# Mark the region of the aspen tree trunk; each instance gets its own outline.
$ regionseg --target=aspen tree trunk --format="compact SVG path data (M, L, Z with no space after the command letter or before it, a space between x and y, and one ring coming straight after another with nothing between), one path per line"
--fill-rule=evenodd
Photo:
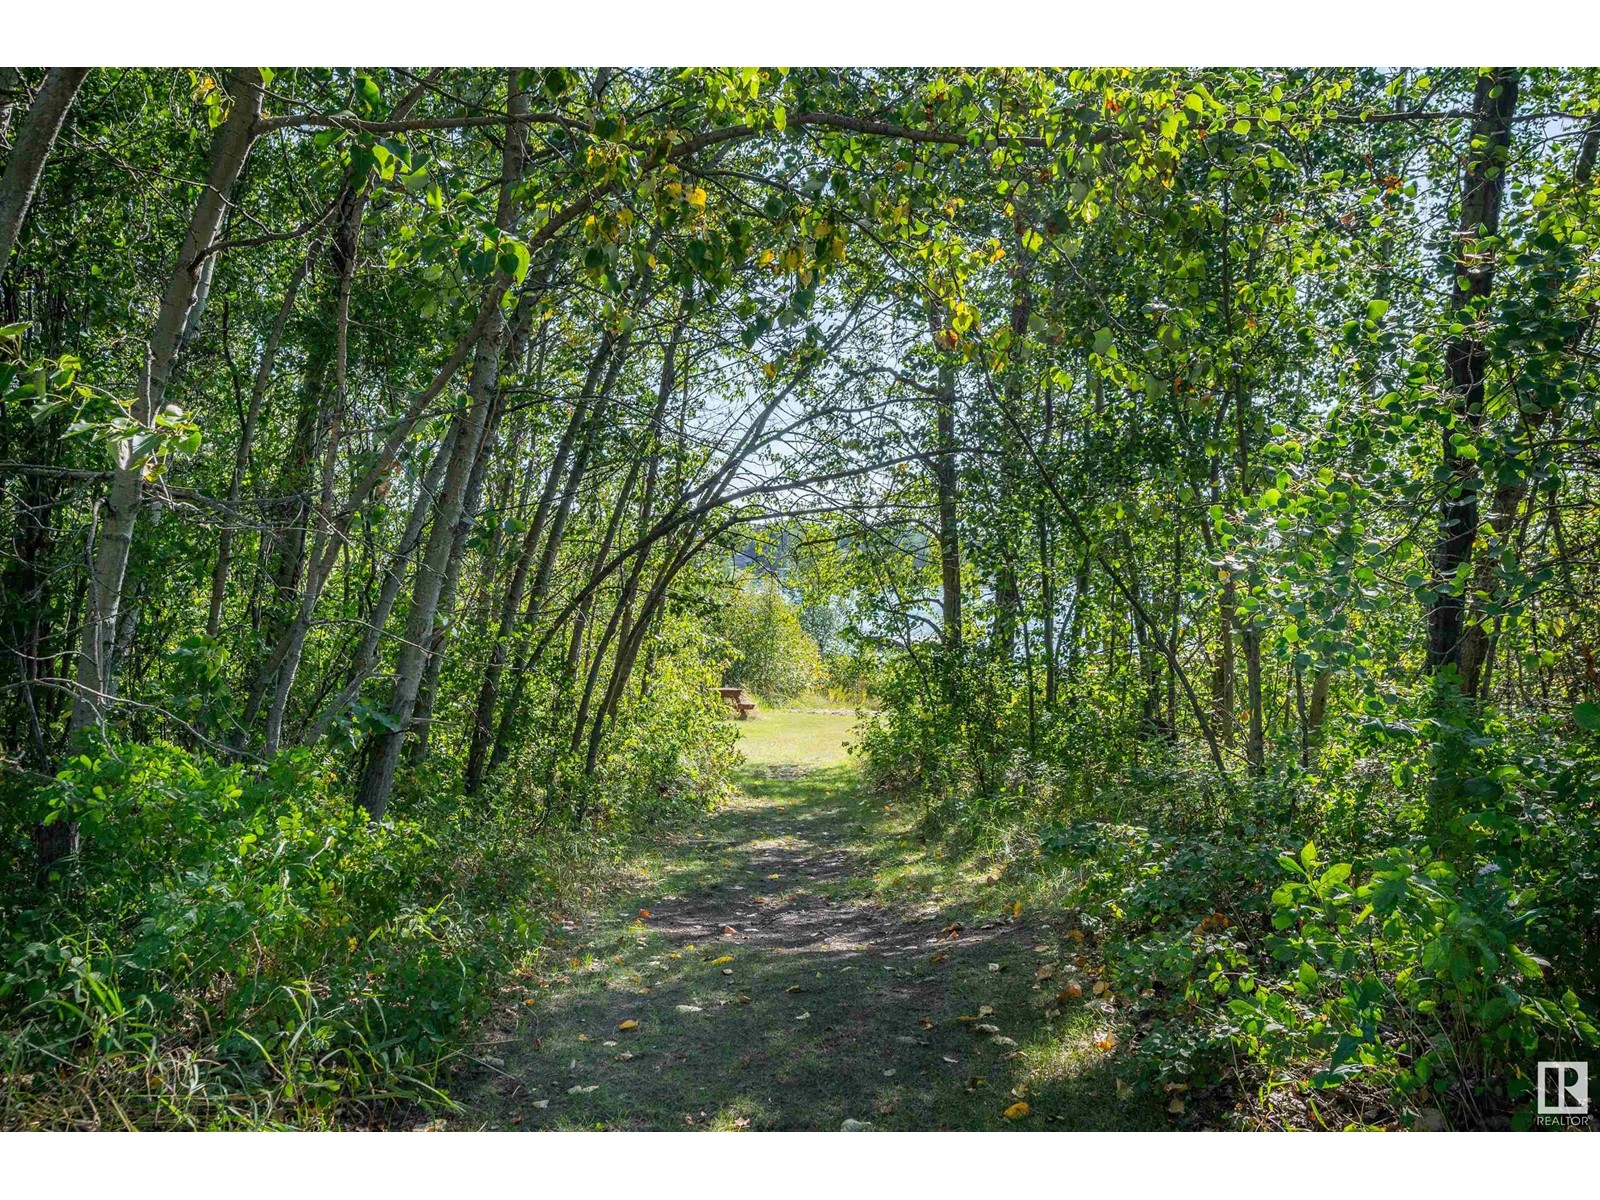
M590 461L609 410L610 394L625 358L626 334L618 343L588 421L560 499L550 520L549 528L523 619L524 626L530 635L536 626L543 607L578 491L588 471ZM513 686L502 707L487 765L488 772L496 769L509 754L513 726L520 713L536 651L525 651L518 656Z
M1511 537L1530 491L1529 463L1516 471L1514 477L1497 482L1489 519L1492 540L1474 566L1472 592L1491 595L1495 588L1496 565L1502 550L1514 548L1520 560L1520 550ZM1466 689L1471 696L1488 697L1492 685L1491 672L1500 623L1498 616L1491 632L1480 622L1468 626L1464 633L1462 668ZM1573 176L1574 187L1586 191L1592 182L1595 159L1600 146L1600 116L1594 116L1587 125ZM1534 454L1533 435L1550 419L1553 410L1540 408L1520 412L1528 440L1529 458ZM1591 300L1577 329L1568 339L1567 350L1576 355L1597 311L1596 303ZM1525 529L1527 516L1521 518Z
M1041 575L1041 601L1042 635L1045 672L1044 705L1047 712L1055 708L1058 686L1057 642L1056 633L1056 586L1054 574L1054 546L1045 505L1042 498L1036 507L1035 518ZM1052 386L1047 382L1045 389L1045 418L1043 443L1047 450L1054 441L1054 402Z
M685 318L681 315L674 325L665 350L656 406L649 425L649 444L645 491L639 508L639 524L641 532L648 527L653 506L653 495L660 454L659 443L660 428L673 387L677 348L684 328ZM570 749L576 751L581 744L603 659L632 599L626 584L619 595L611 616L593 653L571 736ZM641 460L637 455L631 463L595 561L597 570L602 569L608 559L637 479ZM586 766L586 773L592 773L592 766Z
M242 421L239 446L236 455L228 493L229 506L236 506L241 498L244 479L250 466L254 439L262 404L270 382L278 350L301 287L309 271L311 260L308 254L292 277L265 343L252 388L249 404ZM221 615L231 568L235 530L229 525L221 531L213 573L206 634L214 639L220 631Z
M262 103L261 76L256 68L236 68L230 75L231 112L213 136L207 178L166 289L147 350L146 362L131 415L139 425L149 428L165 401L165 391L175 366L181 335L196 295L203 263L221 227L227 195L248 157ZM70 726L75 734L103 720L103 705L113 694L114 647L125 576L135 525L142 502L143 462L136 459L132 438L117 446L117 465L96 536L90 597L78 659L77 686Z
M90 71L86 68L49 68L42 85L17 132L0 179L0 274L4 273L30 207L46 163L75 96ZM12 68L13 86L21 83Z
M938 532L940 551L943 641L946 648L958 661L962 645L962 617L961 554L958 515L958 473L956 417L956 375L954 363L941 353L938 368L938 385L935 399L936 451L934 473L938 496ZM936 316L930 308L929 322L936 341L940 330Z
M467 409L456 418L458 432L441 493L439 508L424 556L417 573L389 706L392 727L370 736L364 757L365 769L357 793L357 802L373 820L381 820L387 806L405 735L411 723L432 640L434 622L451 555L468 500L470 482L497 392L500 359L508 329L498 304L477 346ZM505 136L502 179L496 222L501 231L510 231L516 220L515 184L521 176L527 137L527 125L517 122L509 125ZM520 86L516 67L507 72L508 110L513 116L528 112L527 97Z
M1456 576L1470 564L1478 528L1478 471L1473 460L1462 455L1451 435L1473 435L1482 423L1488 352L1479 324L1468 321L1465 330L1446 346L1446 383L1451 394L1455 425L1442 430L1442 460L1451 480L1440 507L1440 524L1433 557L1435 598L1427 616L1428 637L1427 662L1431 672L1456 667L1466 694L1472 696L1482 649L1476 638L1469 646L1466 638L1464 585ZM1490 298L1495 280L1495 256L1478 248L1480 237L1498 236L1512 121L1519 87L1516 68L1494 68L1478 75L1470 147L1464 172L1461 212L1456 232L1455 280L1448 310L1456 318Z
M469 795L479 791L487 772L499 698L499 690L525 592L552 508L565 481L567 463L578 435L587 420L591 401L612 355L615 340L609 332L601 334L600 343L588 369L582 394L574 405L550 465L536 512L525 534L514 572L501 604L498 626L475 707L464 785Z
M405 577L407 564L419 545L455 443L456 431L452 429L433 458L421 482L405 527L388 564L378 598L367 620L362 639L353 660L349 678L342 689L324 706L302 741L311 745L320 738L343 710L354 701L377 664L382 637Z
M439 599L424 677L419 693L412 721L415 735L412 745L412 762L419 762L426 757L429 745L434 701L443 666L446 644L454 623L457 591L472 529L481 510L484 481L493 449L500 412L499 394L497 389L468 483L466 497L456 529Z

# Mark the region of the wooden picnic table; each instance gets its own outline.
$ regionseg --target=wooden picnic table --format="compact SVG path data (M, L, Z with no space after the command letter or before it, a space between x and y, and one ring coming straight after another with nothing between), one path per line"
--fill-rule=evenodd
M748 719L748 715L756 707L754 702L744 698L743 687L719 687L719 692L723 700L731 704L741 720Z

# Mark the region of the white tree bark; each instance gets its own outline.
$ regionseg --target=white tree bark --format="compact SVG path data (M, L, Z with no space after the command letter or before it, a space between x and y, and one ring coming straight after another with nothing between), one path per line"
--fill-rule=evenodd
M220 230L228 194L249 153L262 103L261 77L257 68L237 68L230 75L231 112L213 136L207 178L170 278L147 349L147 360L131 415L139 425L148 429L163 406L166 389L175 367L186 322L196 297L206 260ZM134 440L128 439L117 446L117 463L94 545L88 607L78 656L77 687L69 729L75 733L100 723L106 702L114 695L113 678L115 640L132 537L143 498L143 464L136 459Z
M90 68L50 68L43 85L35 98L19 131L0 180L0 272L4 271L29 209L46 162L62 126L73 99Z

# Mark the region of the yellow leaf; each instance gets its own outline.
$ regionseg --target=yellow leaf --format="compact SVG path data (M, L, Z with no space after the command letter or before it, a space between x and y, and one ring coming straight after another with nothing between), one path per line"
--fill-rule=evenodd
M1182 1114L1185 1110L1185 1105L1184 1100L1180 1097L1176 1097L1168 1104L1168 1112L1175 1114Z
M625 1019L618 1024L617 1028L623 1031L634 1030L638 1028L638 1021L634 1019Z
M1019 1120L1029 1115L1031 1110L1029 1104L1024 1101L1020 1101L1005 1109L1004 1116L1010 1120Z
M1012 914L1013 918L1020 916L1023 907L1020 901L1016 901L1013 905L1012 910Z
M707 201L707 195L704 189L700 187L695 187L689 191L685 197L688 203L697 208L703 209Z
M712 960L711 961L711 965L720 965L734 961L732 955L723 955Z
M777 366L773 363L769 362L762 365L762 369L767 379L771 380L775 378L777 373Z

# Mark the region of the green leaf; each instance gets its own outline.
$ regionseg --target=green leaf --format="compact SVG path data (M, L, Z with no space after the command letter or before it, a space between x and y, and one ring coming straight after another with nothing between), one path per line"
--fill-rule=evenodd
M1320 887L1327 888L1344 883L1350 876L1353 867L1348 863L1338 863L1330 866L1320 877L1318 881Z
M1303 847L1300 853L1300 860L1307 872L1314 868L1318 862L1316 847L1312 841L1308 841Z
M1591 732L1600 732L1600 703L1592 701L1585 701L1576 705L1573 711L1573 718L1580 727Z
M1375 323L1381 320L1391 306L1391 302L1383 299L1372 299L1367 306L1367 319Z

